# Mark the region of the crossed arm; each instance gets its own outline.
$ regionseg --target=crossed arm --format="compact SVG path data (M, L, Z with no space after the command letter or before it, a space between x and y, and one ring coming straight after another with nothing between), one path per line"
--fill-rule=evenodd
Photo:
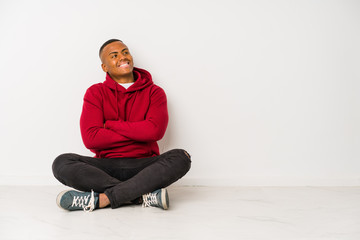
M135 122L119 120L105 120L103 110L101 97L96 95L90 89L85 93L83 109L80 122L82 136L85 146L89 149L100 150L124 146L132 144L135 142L151 142L160 140L165 133L168 122L167 102L165 92L159 88L152 93L150 97L150 105L144 120Z

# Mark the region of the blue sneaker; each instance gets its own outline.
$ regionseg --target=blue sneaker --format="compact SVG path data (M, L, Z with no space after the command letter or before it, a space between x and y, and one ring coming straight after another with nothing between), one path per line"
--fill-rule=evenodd
M143 207L158 207L163 209L166 210L169 208L169 198L167 190L164 188L162 188L147 194L145 194L142 196L143 200Z
M56 202L59 207L69 211L78 210L83 210L87 212L89 212L93 211L96 207L99 200L99 194L92 191L90 192L81 192L73 190L66 190L58 194Z

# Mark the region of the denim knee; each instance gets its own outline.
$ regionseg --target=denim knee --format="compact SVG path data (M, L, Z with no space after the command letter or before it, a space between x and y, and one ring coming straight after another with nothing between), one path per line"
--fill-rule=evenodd
M61 173L60 174L61 170L72 157L73 154L69 153L59 155L57 158L56 157L52 165L52 170L53 174L57 179L61 181L60 177Z
M175 156L176 162L175 164L177 169L181 172L183 172L180 174L184 175L190 170L191 166L191 156L186 150L182 149L174 149L169 151L165 154L169 154L171 156Z
M185 150L182 150L186 157L185 160L186 158L184 166L186 168L186 172L188 172L190 170L191 166L191 161L192 163L191 159L191 155Z

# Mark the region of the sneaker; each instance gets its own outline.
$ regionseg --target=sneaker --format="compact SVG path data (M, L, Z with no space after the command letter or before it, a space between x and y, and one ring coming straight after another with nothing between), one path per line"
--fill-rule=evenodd
M83 210L86 212L90 212L94 210L99 200L99 194L92 191L90 192L81 192L73 190L66 190L62 192L57 196L57 205L61 208L71 211L76 210Z
M145 194L142 196L143 200L143 207L158 207L163 209L166 210L169 208L169 199L167 191L165 188L163 188L147 194Z

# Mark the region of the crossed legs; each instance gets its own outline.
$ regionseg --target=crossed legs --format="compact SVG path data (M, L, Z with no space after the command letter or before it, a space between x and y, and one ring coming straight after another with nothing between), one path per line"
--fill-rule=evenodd
M191 164L190 156L185 150L179 149L175 149L154 157L144 158L140 159L126 158L122 158L104 159L88 157L70 153L61 155L54 160L53 167L53 172L55 177L63 184L85 192L95 191L98 195L98 207L105 207L109 205L113 208L119 207L125 203L132 201L135 202L143 195L158 189L165 188L182 177L189 171Z

